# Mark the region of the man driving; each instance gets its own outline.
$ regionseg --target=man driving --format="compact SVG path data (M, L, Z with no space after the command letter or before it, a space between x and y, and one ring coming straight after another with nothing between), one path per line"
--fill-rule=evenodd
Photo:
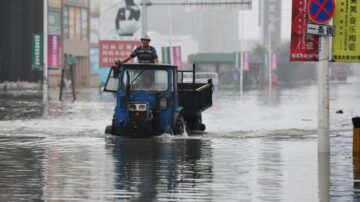
M141 63L159 63L158 58L156 51L156 49L152 46L149 45L149 44L151 40L146 34L145 36L141 38L142 45L137 47L130 55L130 56L123 60L118 60L114 63L117 65L119 65L123 64L136 57L138 58L138 62Z

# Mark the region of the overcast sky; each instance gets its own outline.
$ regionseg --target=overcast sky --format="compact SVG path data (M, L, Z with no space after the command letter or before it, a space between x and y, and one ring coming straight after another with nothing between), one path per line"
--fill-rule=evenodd
M253 6L252 10L248 11L244 11L245 19L245 25L246 31L244 32L245 38L250 39L258 39L261 37L260 34L260 28L258 25L258 5L258 0L253 0ZM290 40L291 22L291 7L292 1L290 0L282 0L282 40ZM239 27L241 30L241 14L239 14L239 23L240 23ZM240 35L241 31L239 31Z

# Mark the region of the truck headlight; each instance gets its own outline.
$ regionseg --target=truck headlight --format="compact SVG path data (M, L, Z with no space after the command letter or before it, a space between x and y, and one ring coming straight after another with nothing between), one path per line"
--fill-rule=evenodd
M129 111L136 111L137 109L137 108L136 104L129 104Z
M146 111L146 104L138 104L138 111Z
M165 110L168 106L168 100L165 98L161 98L160 101L160 108L161 110Z

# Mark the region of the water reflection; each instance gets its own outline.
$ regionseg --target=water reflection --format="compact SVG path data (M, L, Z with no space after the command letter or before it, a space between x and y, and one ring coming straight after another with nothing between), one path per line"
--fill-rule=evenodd
M42 188L44 179L42 173L44 168L43 163L43 159L44 149L38 145L30 145L34 138L16 137L0 137L0 187L0 201L32 201L41 199L43 194ZM36 138L36 141L41 141L41 138Z
M356 201L360 201L360 158L358 157L354 157L353 160L353 182L354 196L354 200Z
M20 94L9 94L5 95L0 95L0 121L3 120L30 119L42 117L43 113L42 97L38 95L34 95L32 94L28 95Z
M212 182L212 154L210 141L194 139L180 139L166 140L154 138L152 139L120 139L116 138L108 141L106 147L112 151L114 159L115 173L115 180L114 187L116 191L127 195L129 199L142 201L165 200L165 201L178 199L187 200L211 200L211 190L203 188L208 184Z

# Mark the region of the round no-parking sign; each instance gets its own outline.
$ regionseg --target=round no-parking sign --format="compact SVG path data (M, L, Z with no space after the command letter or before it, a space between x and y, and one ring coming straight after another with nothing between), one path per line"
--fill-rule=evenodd
M324 24L328 22L333 18L335 10L335 4L334 0L309 0L308 9L308 14L313 22L317 23L318 24Z

